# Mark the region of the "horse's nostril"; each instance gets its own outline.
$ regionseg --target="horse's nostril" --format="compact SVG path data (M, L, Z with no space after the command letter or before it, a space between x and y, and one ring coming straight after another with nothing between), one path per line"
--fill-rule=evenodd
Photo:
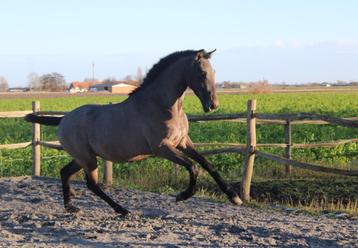
M217 109L219 105L215 100L211 105L211 109Z

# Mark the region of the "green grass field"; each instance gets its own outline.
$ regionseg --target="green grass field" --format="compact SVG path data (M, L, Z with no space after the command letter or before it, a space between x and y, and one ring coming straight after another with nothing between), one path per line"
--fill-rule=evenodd
M246 111L246 103L248 99L257 99L257 112L264 113L278 113L309 112L339 117L351 117L358 116L358 92L344 93L321 93L296 93L252 95L219 95L220 109L212 114L237 113ZM176 168L169 162L154 158L143 161L132 163L116 164L114 168L115 184L128 187L170 193L185 187L187 180L187 175L184 170ZM297 160L323 164L337 168L358 169L358 147L356 142L331 148L297 149L293 150L292 157ZM246 135L245 125L241 123L216 121L212 122L190 123L190 135L194 142L237 142L244 143ZM294 125L292 131L293 143L306 143L354 138L358 138L358 130L330 125ZM278 180L312 178L331 178L336 176L296 169L287 179L284 167L273 162L258 158L255 162L254 182L259 182L270 179ZM14 176L31 174L31 148L14 150L0 150L0 176ZM40 99L41 105L41 110L49 110L68 111L84 104L91 103L104 104L123 101L126 97L105 95L85 97L47 98ZM31 137L31 124L25 122L21 119L0 119L0 144L8 144L29 141ZM209 157L217 168L229 181L239 181L242 172L243 156L238 154L226 154ZM51 149L42 148L42 175L58 177L60 168L70 159L65 153ZM284 143L283 126L277 125L257 125L257 143ZM0 99L0 111L30 110L32 101L37 99L29 98L25 99ZM187 114L203 114L199 100L194 95L188 95L185 99L184 107ZM54 127L42 127L42 140L57 140ZM212 180L203 172L199 184L204 186ZM283 154L283 149L273 148L263 149L275 154ZM358 200L356 195L353 200Z

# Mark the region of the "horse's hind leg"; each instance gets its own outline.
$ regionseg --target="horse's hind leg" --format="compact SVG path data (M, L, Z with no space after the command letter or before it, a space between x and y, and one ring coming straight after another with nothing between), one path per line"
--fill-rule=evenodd
M70 212L76 212L80 210L70 204L70 198L74 193L74 191L70 188L69 181L71 177L81 169L81 168L74 160L61 169L60 173L61 175L63 193L64 205L65 209Z
M176 201L180 201L185 200L194 195L196 191L196 183L198 174L197 170L193 164L186 156L170 145L163 145L160 149L158 156L165 158L177 164L179 164L183 166L188 170L190 177L190 181L187 189L184 191L178 194L176 198Z
M95 168L90 169L86 170L87 186L90 190L106 202L118 213L125 215L129 213L129 211L121 206L115 202L99 187L98 182L98 169L96 164Z

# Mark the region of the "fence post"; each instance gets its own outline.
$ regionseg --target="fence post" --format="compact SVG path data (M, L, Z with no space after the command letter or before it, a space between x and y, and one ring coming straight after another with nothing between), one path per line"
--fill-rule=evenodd
M256 120L255 116L256 108L256 100L255 99L247 101L247 132L246 153L243 176L241 184L241 198L246 202L250 200L250 189L254 163L255 156L256 142Z
M291 146L292 144L292 136L291 138L292 131L291 126L291 121L289 120L287 120L285 125L284 126L285 140L285 144L286 144L284 157L288 159L290 159L292 158L291 154L292 150ZM292 166L288 165L285 166L286 175L287 175L291 174L292 170Z
M32 136L32 165L33 167L32 172L33 176L40 176L41 162L40 155L41 157L41 148L39 143L41 136L40 128L40 124L36 123L33 123ZM33 101L32 103L32 107L33 113L40 111L40 102L38 101Z
M105 187L109 187L112 186L113 182L113 162L111 161L107 161L106 159L104 166L103 183ZM109 102L109 104L112 104L112 102Z
M105 187L110 187L112 185L113 181L113 162L111 161L105 161L104 169L103 182Z

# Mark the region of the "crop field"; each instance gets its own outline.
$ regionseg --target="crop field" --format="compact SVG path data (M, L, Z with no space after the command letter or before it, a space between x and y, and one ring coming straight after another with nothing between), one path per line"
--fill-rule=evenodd
M358 117L358 91L352 92L336 92L269 94L252 95L248 94L234 95L219 95L220 109L210 114L241 113L246 111L246 103L248 99L257 99L257 113L281 113L308 112L339 117ZM171 193L185 186L187 181L187 174L183 169L175 167L169 162L156 158L152 158L134 163L114 164L114 180L116 185L162 192ZM98 104L116 103L124 100L125 96L102 95L104 96L94 96L43 98L6 98L0 99L0 111L30 110L32 100L41 100L41 110L68 111L87 103ZM293 149L292 156L295 160L311 162L339 168L352 169L358 169L358 143L352 143L329 148ZM228 142L245 143L246 135L246 127L244 123L217 121L213 122L190 123L190 135L194 142ZM358 129L340 127L332 125L305 125L292 125L292 143L305 143L320 142L343 139L358 138ZM294 169L290 176L286 176L284 166L262 159L256 159L254 171L254 182L270 179L281 180L292 179L313 178L318 179L339 178L335 176L298 169ZM18 176L31 174L31 148L12 150L0 150L0 176ZM0 119L0 144L9 144L30 141L31 137L31 124L25 122L20 118L13 119ZM243 156L239 154L226 154L209 157L210 159L227 180L234 182L239 181L242 172ZM70 159L64 152L46 148L41 148L42 161L41 170L41 175L59 177L59 171ZM283 125L257 125L257 143L283 143L284 139ZM188 95L185 99L184 109L188 115L204 115L202 108L198 99L193 95ZM56 128L42 126L41 140L56 140ZM284 152L282 148L265 148L264 151L280 155ZM199 184L204 185L210 180L203 171Z

